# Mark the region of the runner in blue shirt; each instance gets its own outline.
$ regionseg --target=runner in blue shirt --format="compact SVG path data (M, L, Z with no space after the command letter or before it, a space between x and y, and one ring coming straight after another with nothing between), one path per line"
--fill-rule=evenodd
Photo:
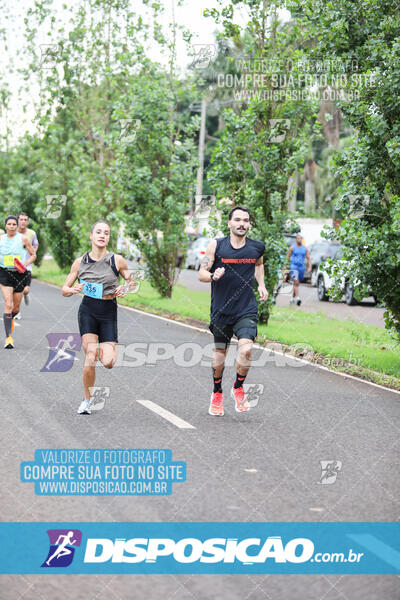
M288 253L288 257L290 260L290 276L294 283L293 290L293 296L289 303L293 304L295 303L300 307L301 301L298 294L299 292L299 283L304 281L305 265L305 259L307 259L309 272L311 272L312 267L308 249L302 242L303 240L302 236L299 233L296 237L296 244L291 246Z

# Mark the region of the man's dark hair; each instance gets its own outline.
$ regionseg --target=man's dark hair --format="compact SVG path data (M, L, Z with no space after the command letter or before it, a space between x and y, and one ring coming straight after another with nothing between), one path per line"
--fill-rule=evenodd
M108 221L104 219L99 219L101 220L97 220L92 226L91 230L92 234L97 224L101 223L105 223L109 228L111 233L111 226Z
M18 216L18 218L21 216L27 216L29 219L29 215L25 212L21 211L22 212L19 212L17 216Z
M249 209L248 209L245 207L239 206L235 206L234 209L233 207L229 213L229 220L231 220L233 213L237 210L241 210L248 213L250 219L250 217L251 217Z
M8 215L5 219L5 226L10 219L15 220L18 225L18 218L16 216L12 215Z

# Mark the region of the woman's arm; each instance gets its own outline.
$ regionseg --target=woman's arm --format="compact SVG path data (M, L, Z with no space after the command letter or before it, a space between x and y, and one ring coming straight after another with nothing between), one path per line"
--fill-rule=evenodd
M71 267L70 273L68 275L62 288L61 292L63 296L68 297L72 296L74 294L79 294L83 288L84 284L76 283L74 286L74 283L78 277L79 269L82 257L75 260Z
M136 289L138 284L133 273L129 270L126 259L121 255L115 255L115 260L116 266L121 276L125 279L126 283L117 287L115 291L115 296L120 297L124 297L127 293Z

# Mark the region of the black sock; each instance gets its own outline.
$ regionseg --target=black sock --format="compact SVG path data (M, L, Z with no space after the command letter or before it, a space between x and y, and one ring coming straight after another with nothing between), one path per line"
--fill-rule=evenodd
M242 387L244 381L246 377L246 375L241 375L238 373L237 372L236 379L234 384L234 388L237 388Z
M6 337L9 337L11 333L12 317L12 313L4 313L3 316L4 325L5 329Z
M213 393L222 393L222 377L213 377L214 385Z
M16 318L14 317L19 313L17 312L12 312L11 315L12 313L12 318Z
M222 393L222 381L223 369L222 371L220 375L221 376L216 377L215 374L215 370L213 367L213 379L214 385L213 392L216 393Z

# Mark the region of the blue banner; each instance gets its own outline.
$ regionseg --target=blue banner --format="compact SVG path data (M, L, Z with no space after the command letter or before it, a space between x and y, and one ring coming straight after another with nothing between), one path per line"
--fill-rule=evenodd
M400 523L267 523L263 522L245 523L145 523L76 522L62 523L0 523L0 573L8 574L195 574L400 574Z

